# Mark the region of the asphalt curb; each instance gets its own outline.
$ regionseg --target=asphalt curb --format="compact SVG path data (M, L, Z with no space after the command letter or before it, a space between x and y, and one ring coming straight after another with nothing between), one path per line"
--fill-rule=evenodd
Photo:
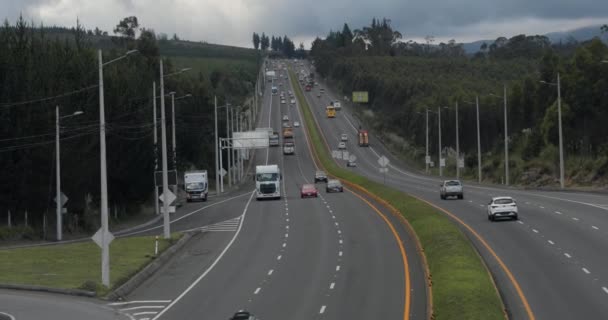
M153 261L136 274L123 284L105 296L105 299L112 301L121 300L140 285L163 266L167 262L172 258L175 253L185 246L195 233L196 232L188 232L183 235L183 237L172 246L167 249L162 253Z
M97 293L90 291L78 289L66 289L47 287L43 286L29 285L7 284L0 284L0 289L14 290L29 291L42 292L62 294L67 295L87 297L95 297Z

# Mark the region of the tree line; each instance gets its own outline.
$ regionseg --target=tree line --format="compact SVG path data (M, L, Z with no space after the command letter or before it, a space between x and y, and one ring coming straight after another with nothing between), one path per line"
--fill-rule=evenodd
M508 122L511 156L512 180L523 179L525 172L537 169L554 178L557 170L557 73L561 78L562 113L567 174L574 184L605 183L608 166L608 144L605 139L608 129L604 124L608 119L608 67L608 47L598 39L567 45L551 44L545 36L518 35L510 38L500 37L490 44L483 45L475 56L466 56L461 45L454 42L442 45L433 45L433 37L427 37L427 43L402 42L400 33L392 29L389 19L375 20L370 25L351 32L347 24L338 32L330 31L325 39L314 39L310 54L318 73L336 82L343 94L348 96L353 91L369 91L370 103L361 107L374 117L367 119L377 132L393 132L405 140L398 148L418 162L424 158L425 132L425 109L435 110L443 105L442 126L445 149L455 147L455 104L459 103L460 147L469 168L476 169L476 151L475 108L471 103L479 95L484 169L486 177L499 182L502 164L499 160L504 144L502 99L503 85L507 85ZM436 149L437 132L431 128L431 152ZM437 117L431 112L431 124Z
M278 36L276 38L273 34L270 39L264 32L260 35L254 31L252 38L253 45L255 50L260 50L264 52L270 49L272 53L279 54L283 57L292 58L304 58L305 56L304 44L301 42L297 50L294 43L290 38L289 39L286 35L282 37Z
M56 122L55 109L58 105L61 118L82 110L81 115L63 118L60 123L62 182L62 190L68 197L65 232L86 232L98 229L100 186L98 69L97 48L92 45L87 33L80 23L72 29L69 37L50 37L45 27L37 27L20 18L13 26L7 20L0 29L0 165L2 172L0 180L0 225L5 227L10 210L13 225L23 223L25 211L28 212L30 226L40 230L45 215L51 231L54 223L55 171L55 134ZM153 172L161 166L153 144L152 84L155 80L159 97L159 62L161 58L155 32L142 27L137 38L128 29L135 25L131 24L118 32L121 36L114 47L103 52L104 62L121 56L128 50L137 49L138 53L103 68L106 114L108 186L111 213L123 218L150 205L153 194ZM185 74L165 78L165 93L175 91L177 96L191 93L191 97L176 102L177 167L180 172L190 168L205 168L213 175L213 97L217 95L220 103L229 102L236 106L251 94L256 75L239 72L214 72L212 78L202 74ZM171 60L163 57L166 75L176 71ZM166 97L167 119L171 119L171 98ZM160 136L160 99L157 103L158 132ZM171 130L169 120L168 131L169 142ZM222 132L225 121L220 121Z

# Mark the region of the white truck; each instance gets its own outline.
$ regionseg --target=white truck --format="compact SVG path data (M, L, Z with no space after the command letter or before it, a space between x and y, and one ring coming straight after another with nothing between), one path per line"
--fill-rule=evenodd
M196 171L191 171L185 172L184 176L184 180L185 190L187 194L187 202L190 202L194 200L199 200L206 201L208 194L208 175L207 170L198 170Z
M276 78L276 72L274 71L267 71L266 73L266 77L268 82L273 82Z
M272 199L281 199L281 174L278 165L260 165L256 167L256 173L254 177L256 184L256 200L271 198Z

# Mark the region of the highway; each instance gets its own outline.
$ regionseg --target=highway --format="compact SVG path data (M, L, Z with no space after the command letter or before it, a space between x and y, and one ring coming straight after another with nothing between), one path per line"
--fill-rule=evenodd
M426 319L427 306L425 276L414 242L399 221L378 205L373 208L363 199L347 190L343 193L326 194L322 184L317 184L321 197L301 199L299 191L302 184L313 182L316 166L312 159L304 128L295 128L296 155L283 157L280 147L256 150L255 160L257 164L279 164L283 175L283 198L278 201L255 201L253 192L254 184L250 173L240 190L249 192L199 214L194 214L174 223L176 229L188 229L189 225L200 226L199 219L204 216L219 225L196 235L172 260L124 300L108 305L135 319L226 319L239 310L247 310L264 320L283 319ZM282 115L287 115L291 121L301 121L298 109L279 102L276 96L271 96L269 84L265 91L258 127L272 127L279 132ZM381 215L385 216L397 231L393 232ZM285 81L284 91L289 90Z
M353 106L340 98L343 107L335 119L327 119L324 111L329 102L341 96L331 91L326 82L316 79L326 91L318 98L318 87L304 94L330 147L336 150L340 134L345 133L349 136L348 151L356 156L358 165L353 171L382 183L386 177L387 184L426 201L440 208L455 221L473 241L486 262L497 283L511 319L594 319L605 318L608 313L608 254L608 196L590 193L537 191L469 183L465 182L464 200L440 200L438 191L441 178L410 169L400 161L390 154L370 129L370 148L358 147L356 133L360 123L353 114ZM520 221L489 222L487 218L486 206L492 196L513 196L518 204ZM389 171L385 177L379 172L378 158L383 155L390 159ZM454 138L447 135L445 145L449 146ZM337 160L343 166L345 161Z

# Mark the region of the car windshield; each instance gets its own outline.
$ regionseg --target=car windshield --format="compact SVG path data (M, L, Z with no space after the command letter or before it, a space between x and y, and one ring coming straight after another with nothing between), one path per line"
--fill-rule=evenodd
M259 182L275 181L278 180L278 173L258 173L256 177L256 180Z
M495 201L494 199L494 204L509 204L513 203L513 200L511 199L496 199Z
M446 184L448 186L460 186L460 182L458 181L447 181Z
M314 174L319 177L323 177L326 176L325 172L321 171L318 171Z
M340 181L336 180L331 180L328 182L328 186L331 187L337 187L341 186L341 185Z

